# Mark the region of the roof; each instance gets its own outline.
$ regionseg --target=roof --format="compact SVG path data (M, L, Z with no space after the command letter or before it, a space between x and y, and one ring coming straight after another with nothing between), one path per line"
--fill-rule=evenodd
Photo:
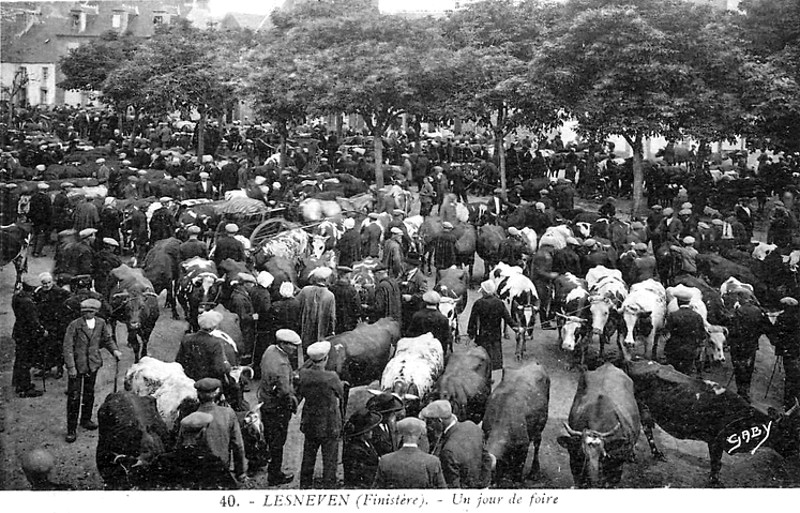
M269 20L269 15L262 15L247 13L229 12L221 19L219 27L221 30L238 28L249 29L257 32L265 24L265 20Z

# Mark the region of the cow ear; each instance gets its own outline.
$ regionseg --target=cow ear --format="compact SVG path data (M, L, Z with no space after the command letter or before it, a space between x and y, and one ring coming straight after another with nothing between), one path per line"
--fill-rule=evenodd
M255 406L254 410L261 410L262 406L263 406L264 402L260 402Z
M557 443L561 446L568 450L573 449L576 443L572 436L565 435L557 437Z

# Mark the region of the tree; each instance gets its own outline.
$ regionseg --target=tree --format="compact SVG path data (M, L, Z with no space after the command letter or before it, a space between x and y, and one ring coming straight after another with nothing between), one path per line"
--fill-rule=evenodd
M8 97L9 117L9 125L12 124L14 115L15 99L20 92L26 88L29 82L29 76L23 68L15 70L11 85L2 87L3 96Z
M57 85L63 89L85 91L100 91L103 83L110 73L131 58L139 46L139 41L128 33L121 35L113 31L109 31L88 43L70 50L68 54L60 59L59 67L65 78Z
M633 215L640 213L643 203L643 140L660 134L672 139L695 135L703 139L734 136L742 127L743 113L738 93L743 85L737 74L744 63L743 53L736 51L736 41L731 38L719 38L725 31L724 15L718 15L709 8L672 0L656 3L643 0L632 0L625 7L601 0L573 0L563 6L563 16L534 62L532 78L548 88L566 112L579 121L579 130L585 134L604 137L613 134L622 135L633 151L634 195Z

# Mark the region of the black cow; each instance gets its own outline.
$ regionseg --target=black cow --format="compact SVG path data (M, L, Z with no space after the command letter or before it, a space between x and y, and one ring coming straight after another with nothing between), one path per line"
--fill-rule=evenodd
M433 394L433 400L442 399L450 401L455 415L462 421L470 420L477 424L483 419L488 398L491 392L491 361L484 347L474 346L464 352L451 353L447 361L444 372L437 380Z
M147 344L160 314L157 295L151 291L125 290L118 286L112 293L110 301L112 309L110 320L112 324L112 333L116 339L116 323L121 321L126 324L128 336L128 342L134 353L134 361L138 362L141 357L147 356Z
M690 377L676 371L672 367L645 360L639 360L627 363L627 372L634 382L635 395L641 412L641 418L652 453L658 458L664 458L654 443L652 429L655 421L665 431L675 438L703 441L708 444L711 467L710 482L718 486L723 451L733 454L746 451L754 451L759 443L771 448L784 457L797 454L800 444L800 405L796 405L782 415L771 409L767 413L761 412L735 393L728 390L713 382Z
M18 224L14 224L0 229L0 268L4 267L7 263L13 262L16 273L15 285L21 283L23 274L27 271L27 250L31 240L31 231L24 226Z
M107 489L115 489L150 488L157 484L150 481L148 467L170 444L167 426L158 412L155 398L148 396L140 396L130 392L110 393L98 411L99 434L96 455L96 464Z
M144 263L144 275L152 284L156 294L160 294L163 290L167 291L166 303L172 310L173 319L179 319L176 301L176 290L179 274L180 253L179 249L181 241L173 236L169 238L157 241L152 249L147 253Z

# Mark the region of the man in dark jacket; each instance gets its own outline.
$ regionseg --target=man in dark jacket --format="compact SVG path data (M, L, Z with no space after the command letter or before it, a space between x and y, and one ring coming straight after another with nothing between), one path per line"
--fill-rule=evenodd
M230 282L233 288L231 292L229 303L229 310L238 316L239 320L239 324L242 334L242 346L240 349L240 360L243 365L250 365L252 361L255 335L255 327L254 310L248 289L256 285L256 280L252 275L245 273L238 273L237 277Z
M733 311L733 319L729 326L729 335L728 340L733 366L737 392L741 396L750 402L750 388L760 336L773 331L773 327L760 307L749 301L744 301Z
M123 222L124 228L130 231L130 239L133 245L135 252L135 257L138 262L143 263L148 249L149 238L147 218L144 212L141 211L139 207L132 204L129 208L129 213L127 219Z
M424 422L414 417L407 417L398 422L397 426L401 447L396 451L381 457L378 464L378 470L373 488L406 489L446 488L446 484L439 459L435 456L422 451L418 446L419 440L427 428Z
M311 368L300 369L299 380L298 397L300 401L305 400L300 429L305 436L302 459L300 485L302 489L312 488L314 469L317 453L321 447L323 459L323 488L330 489L335 488L338 453L338 440L342 429L343 403L344 392L342 383L336 373L325 369L331 347L330 341L315 342L307 350Z
M237 262L244 262L246 258L245 250L243 244L233 237L240 230L236 224L230 223L225 226L226 234L218 238L216 245L213 251L213 260L217 266L228 257Z
M507 327L515 328L516 324L502 300L495 295L496 287L493 281L487 280L481 284L481 290L483 297L477 300L473 305L468 323L468 336L478 345L485 348L491 359L493 370L503 369L502 340L501 324L504 320Z
M672 365L677 371L687 375L691 374L699 350L705 342L706 334L702 317L692 309L689 304L691 297L676 291L675 295L679 306L677 311L669 313L667 317L665 331L671 335L664 348L664 352L668 364Z
M253 359L255 379L260 379L260 369L258 365L265 350L268 344L268 340L267 333L269 328L268 324L272 301L270 287L275 279L268 271L262 271L256 277L257 284L247 289L253 309L254 333Z
M375 303L372 318L372 322L376 322L380 319L390 317L399 322L402 320L402 295L400 291L398 282L389 276L388 271L385 267L379 266L374 269L374 273L376 282L375 299Z
M266 349L261 359L261 380L257 394L258 400L262 403L261 410L264 431L269 451L268 486L276 486L292 482L294 475L284 474L282 470L284 447L292 414L296 412L298 403L293 386L292 371L289 355L295 353L302 343L300 337L294 330L280 329L276 334L277 342Z
M268 321L268 345L274 344L276 332L281 329L288 329L299 333L301 331L300 316L301 304L296 298L294 285L287 281L280 284L278 297L273 298ZM290 354L290 358L292 362L293 368L297 368L298 356L296 351Z
M336 249L339 257L339 264L346 267L351 267L353 263L361 261L362 257L361 246L361 238L359 233L355 228L355 221L349 218L344 220L344 227L345 231L336 245Z
M56 379L60 379L63 375L63 341L65 332L71 318L66 302L70 295L68 291L56 285L51 274L46 272L39 275L41 286L34 291L34 297L39 313L39 319L45 331L44 338L40 343L41 354L38 360L43 372L51 371Z
M50 186L46 183L38 183L37 190L30 198L28 217L33 225L33 257L40 257L42 250L48 240L51 229L52 217L52 203L50 197L47 192Z
M576 250L580 245L577 239L573 237L568 237L566 241L566 248L554 251L552 257L552 272L562 274L571 273L576 276L581 276L581 260Z
M335 283L330 286L329 290L333 293L335 300L336 322L337 332L341 333L355 329L362 314L361 300L357 291L348 278L353 269L343 266L337 267L338 275Z
M455 246L457 239L453 232L453 225L449 222L445 221L443 224L443 232L433 238L431 245L434 265L437 269L436 274L436 281L439 282L441 270L446 269L456 264L456 253Z
M12 385L17 395L24 398L41 396L43 392L36 389L31 382L30 371L36 360L37 347L46 332L39 320L38 310L32 296L33 288L21 282L17 287L12 298L12 308L15 320L12 332L12 337L15 342L15 354L12 377Z
M429 332L440 342L446 355L452 352L452 333L448 319L439 311L438 307L442 297L435 290L424 293L423 297L426 307L413 315L406 337L416 337Z
M71 322L67 328L63 341L63 355L69 378L67 390L68 397L67 406L67 431L66 442L71 443L76 440L76 432L80 413L80 425L86 430L95 430L99 426L91 420L94 401L94 390L97 371L103 364L100 348L105 347L119 361L122 355L112 337L110 327L103 318L94 317L101 306L100 300L88 299L81 303L81 317Z
M344 488L364 489L370 488L374 481L377 470L379 457L371 441L372 431L380 422L381 418L379 414L362 409L352 415L343 428L343 439L342 462L344 473Z
M370 222L361 229L361 238L362 248L361 255L363 258L370 257L376 258L380 256L380 244L383 232L382 228L378 220L378 214L374 212L369 214Z
M189 237L185 242L181 243L179 250L180 258L181 262L185 261L191 258L198 257L205 259L208 259L208 247L206 243L198 239L201 231L200 226L192 225L187 228L187 232Z
M94 259L92 267L95 290L104 297L108 297L111 286L111 280L110 271L120 266L123 263L117 253L119 249L119 242L112 238L104 238L102 249L94 255Z
M231 368L223 347L224 342L209 333L217 328L222 320L222 314L214 310L203 313L198 317L199 331L192 334L186 334L181 342L175 358L176 362L181 364L187 377L197 381L206 377L213 377L224 383Z
M380 423L373 429L371 440L379 457L397 450L399 441L397 438L396 427L397 417L404 408L403 403L395 396L388 392L384 392L370 398L366 404L367 410L379 414L381 417Z
M100 212L99 217L100 219L98 235L98 239L110 238L120 242L120 231L123 219L122 214L117 208L109 204L104 207Z
M800 338L797 337L800 330L800 308L796 299L791 297L786 297L780 300L784 310L777 318L775 323L774 336L770 336L770 341L774 344L776 357L782 358L785 378L783 405L785 409L791 408L800 398Z
M483 431L471 421L459 422L457 417L453 414L450 402L446 400L437 400L428 405L420 412L419 417L426 421L428 434L432 444L434 439L436 441L430 453L440 458L444 478L449 488L483 488L489 485L494 459L485 448L483 442Z
M175 232L177 228L177 223L170 209L172 198L167 197L163 197L159 199L162 207L155 211L152 216L150 222L150 242L153 246L157 241L170 238L175 236Z
M206 429L205 434L206 442L210 450L223 464L224 468L229 469L233 462L234 475L240 484L245 478L245 453L241 430L236 414L229 406L221 406L216 403L222 385L220 381L214 378L204 378L194 383L200 404L197 411L211 415L213 419Z

